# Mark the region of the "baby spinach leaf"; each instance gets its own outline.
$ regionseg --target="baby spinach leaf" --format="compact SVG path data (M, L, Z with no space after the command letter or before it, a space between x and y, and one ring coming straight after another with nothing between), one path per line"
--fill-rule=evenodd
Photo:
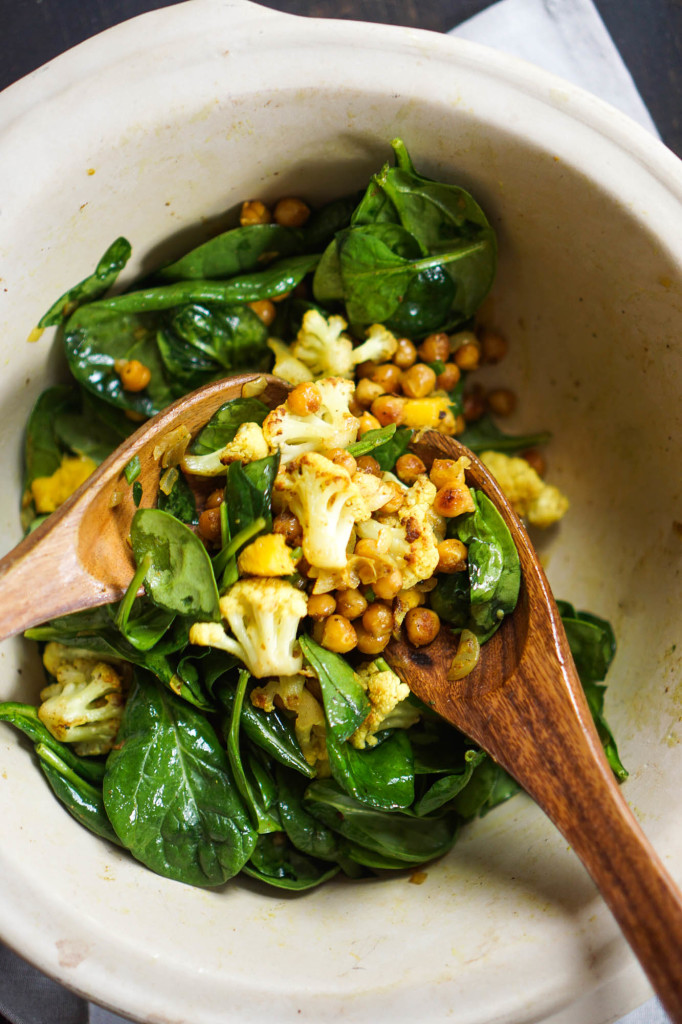
M349 225L354 210L359 200L359 194L354 194L333 200L319 209L312 212L311 216L303 228L305 251L310 252L321 252L334 237L336 233Z
M243 870L249 876L272 886L293 891L303 891L324 883L339 872L337 864L330 868L328 864L318 863L295 848L282 833L259 836L256 847L250 860Z
M348 446L347 451L356 458L369 453L379 446L382 446L394 436L397 428L395 423L366 432L360 440L353 443Z
M463 432L459 434L457 439L474 453L491 450L508 454L515 454L531 448L546 444L551 438L551 434L546 431L520 435L509 435L500 430L490 415L486 413L479 419L473 422L469 422Z
M169 333L188 345L188 357L197 360L200 355L230 371L242 368L257 370L268 352L266 344L269 330L252 309L245 305L236 303L223 306L192 304L183 306L170 315L168 322Z
M82 388L78 388L78 408L57 413L54 424L55 433L63 446L78 454L92 458L98 464L105 460L139 425L126 417L122 409L114 407Z
M239 427L245 422L255 422L261 425L270 410L266 405L256 398L244 398L240 397L227 402L217 410L206 425L199 433L191 445L191 453L198 455L206 455L223 448L227 444L233 440Z
M73 409L76 398L75 390L67 386L55 386L44 391L40 394L31 412L26 426L24 454L24 486L28 488L35 478L51 475L60 467L64 449L55 430L55 421L63 412Z
M240 726L244 695L249 678L249 671L241 670L239 676L237 686L233 696L232 707L226 735L228 759L231 767L237 789L250 815L253 826L260 835L282 829L279 824L268 811L248 776L242 758L240 746Z
M414 775L412 749L406 731L396 730L375 747L359 750L347 742L340 741L331 729L327 729L326 739L332 776L343 789L362 803L378 810L390 811L409 807L414 799Z
M283 765L308 778L315 777L315 771L305 759L293 729L287 720L276 708L271 712L266 712L254 706L248 698L242 705L240 724L243 731L253 743ZM219 693L219 699L230 715L234 702L235 692L230 686L221 686Z
M187 525L197 524L198 519L195 496L185 476L180 472L169 494L159 491L157 501L157 505L159 509L166 512Z
M407 451L414 432L412 429L405 427L398 427L392 437L381 445L374 449L372 455L383 471L393 471L396 463L397 459Z
M42 317L38 325L41 328L58 325L70 316L77 307L97 299L104 294L115 282L128 261L132 250L129 242L125 238L121 237L114 241L101 258L93 274L74 286L59 298Z
M452 805L457 812L465 819L482 816L520 791L520 787L507 772L486 755L475 767L470 780L454 799Z
M255 270L271 257L289 256L300 253L304 247L304 236L300 230L270 223L241 226L224 232L190 251L179 259L157 271L155 277L170 281L182 281L196 279L221 279L233 277L245 271Z
M6 721L22 732L37 746L50 749L69 770L96 786L100 784L104 774L104 763L91 757L86 758L80 757L67 745L55 739L42 722L38 716L37 708L31 705L14 702L5 702L0 704L0 721Z
M456 531L458 538L468 547L468 572L470 585L471 617L470 627L479 637L481 641L487 640L498 627L503 617L515 609L520 583L520 568L518 554L508 529L496 507L482 492L472 492L476 506L475 511L457 519Z
M475 769L482 761L485 756L484 751L470 750L465 753L465 764L462 770L451 774L444 775L435 780L426 791L415 803L413 809L415 814L420 817L431 814L450 802L468 785Z
M119 734L120 747L109 754L104 782L105 809L120 840L134 857L161 875L192 885L216 887L237 873L251 857L257 839L237 790L226 755L207 717L155 684L148 675L140 674L136 688L128 700Z
M138 509L133 518L131 529L131 541L134 555L138 566L148 554L152 561L145 577L145 588L150 598L162 608L201 620L220 620L218 591L209 556L200 540L189 528L168 513L157 509Z
M338 838L334 832L309 813L304 803L304 797L309 781L295 773L278 766L276 777L279 791L279 813L282 824L290 840L297 849L309 855L322 860L336 860L340 852L340 846Z
M438 615L441 620L450 624L457 630L465 629L469 620L471 605L471 590L468 572L464 571L448 575L444 574L437 575L437 584L430 596L430 606Z
M43 744L39 744L35 747L41 768L57 798L62 802L72 816L83 826L98 836L118 845L122 845L109 821L104 806L101 783L97 786L87 782L74 771L49 747Z
M228 514L230 536L234 537L261 517L264 521L263 529L267 530L271 528L272 520L272 492L279 465L280 457L278 453L259 460L247 463L235 462L231 463L227 474L225 496Z
M304 635L298 639L305 660L313 670L319 682L322 693L328 736L331 731L337 743L343 743L359 726L369 713L370 703L357 675L343 657L320 646L311 637Z
M452 846L457 834L457 818L453 813L430 819L422 819L404 813L375 810L363 804L347 793L333 780L315 780L306 790L305 805L313 816L349 840L384 857L389 857L408 865L420 864L446 853Z

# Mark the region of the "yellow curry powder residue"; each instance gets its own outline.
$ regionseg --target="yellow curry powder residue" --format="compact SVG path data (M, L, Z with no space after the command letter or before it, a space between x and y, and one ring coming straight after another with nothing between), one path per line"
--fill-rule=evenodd
M65 456L62 460L60 467L50 476L38 477L31 484L31 494L38 514L46 514L54 511L89 477L96 467L96 463L90 458L85 456L75 457Z

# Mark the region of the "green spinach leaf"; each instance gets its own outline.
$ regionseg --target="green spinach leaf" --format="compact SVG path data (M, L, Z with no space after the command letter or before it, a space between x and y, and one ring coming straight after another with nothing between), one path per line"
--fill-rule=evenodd
M121 237L114 241L101 258L93 274L71 288L57 300L43 316L39 322L39 328L59 325L73 313L79 306L97 299L106 293L115 282L128 261L132 250L129 242L125 238Z
M343 743L355 731L368 715L370 708L370 704L358 677L346 660L340 655L323 648L310 637L306 635L299 638L301 649L305 660L315 673L320 685L328 728L327 733L331 732L338 743Z
M328 727L326 737L329 762L333 778L349 794L365 805L378 810L390 811L408 808L414 800L414 773L412 749L406 731L397 729L375 747L359 750L347 742L340 741Z

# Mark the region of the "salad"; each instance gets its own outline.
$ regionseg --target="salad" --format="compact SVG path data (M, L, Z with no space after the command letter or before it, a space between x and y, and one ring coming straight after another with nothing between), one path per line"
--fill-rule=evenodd
M142 421L196 387L236 371L269 371L290 385L286 401L267 407L258 377L194 436L183 426L163 437L155 453L163 470L158 495L144 495L134 457L120 479L138 506L129 536L137 573L121 602L47 622L25 634L40 645L47 679L38 704L1 703L0 718L26 733L55 796L82 825L166 877L198 886L219 886L240 872L277 887L304 891L341 873L354 879L378 872L416 870L451 849L463 824L512 796L519 787L496 763L411 694L383 656L393 635L422 648L447 628L461 638L450 676L461 679L477 662L481 649L516 603L520 580L518 557L505 523L486 496L466 486L467 458L421 461L409 444L425 428L457 437L486 462L519 514L540 527L558 522L568 507L564 495L542 479L544 432L512 437L496 425L516 400L507 388L486 392L470 375L507 352L504 337L474 320L495 275L496 240L484 212L464 189L416 173L403 142L392 142L396 162L377 171L365 190L312 211L300 198L284 197L271 208L255 199L241 205L240 223L117 294L110 293L132 250L125 238L115 240L90 276L54 302L39 325L59 327L71 381L42 393L27 423L22 520L27 531L51 514ZM626 775L603 715L604 679L615 649L610 624L562 602L560 608L576 664L611 765L620 779Z

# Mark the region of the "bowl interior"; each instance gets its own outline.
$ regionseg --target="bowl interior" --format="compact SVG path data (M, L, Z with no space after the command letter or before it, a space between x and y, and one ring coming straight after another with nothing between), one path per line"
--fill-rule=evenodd
M516 389L520 406L510 429L550 428L549 479L569 494L573 508L563 525L537 540L556 594L612 620L620 645L609 679L607 707L630 776L624 793L674 873L682 852L682 821L675 809L680 763L679 615L681 546L680 441L682 246L672 227L682 189L682 176L671 157L626 119L553 79L468 44L411 31L292 20L249 5L194 1L123 25L8 91L0 102L0 176L9 188L0 223L1 410L10 435L0 454L5 485L0 506L0 538L5 550L19 539L20 451L23 424L34 397L59 373L60 357L51 334L27 343L29 330L56 295L88 273L111 240L122 233L134 244L133 274L211 235L241 199L297 194L316 202L360 188L388 156L391 137L403 137L419 170L470 187L499 232L500 274L480 318L509 337L509 358L479 378ZM646 995L644 980L587 877L559 836L526 797L518 797L465 830L451 855L428 867L424 885L411 885L406 876L328 886L292 900L237 881L216 892L188 888L152 875L117 850L83 832L50 796L23 740L4 728L0 733L0 898L3 939L71 987L138 1019L212 1023L229 1019L269 1020L276 1003L280 1020L364 1020L369 1012L406 1021L419 1011L433 1021L449 1019L455 1005L459 1024L540 1020L603 1024ZM2 645L1 699L32 699L39 685L36 653L17 640Z

